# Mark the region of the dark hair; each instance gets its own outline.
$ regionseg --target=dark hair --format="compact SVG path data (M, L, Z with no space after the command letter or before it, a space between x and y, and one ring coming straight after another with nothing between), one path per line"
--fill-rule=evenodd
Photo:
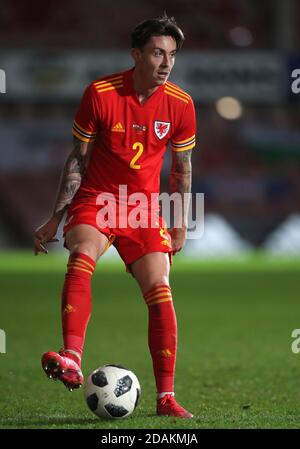
M146 20L137 25L132 33L131 38L132 48L137 48L142 49L147 43L152 36L161 36L161 35L174 37L175 38L177 51L181 48L184 40L184 35L182 30L178 26L175 21L174 17L168 17L165 13L163 16L155 19Z

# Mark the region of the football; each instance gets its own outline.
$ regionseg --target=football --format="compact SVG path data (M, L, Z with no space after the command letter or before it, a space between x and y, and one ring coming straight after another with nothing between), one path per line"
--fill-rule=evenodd
M85 383L84 390L86 402L90 410L98 417L108 419L118 419L128 417L134 411L137 406L141 392L140 384L135 374L131 371L120 365L109 364L98 368L89 375Z

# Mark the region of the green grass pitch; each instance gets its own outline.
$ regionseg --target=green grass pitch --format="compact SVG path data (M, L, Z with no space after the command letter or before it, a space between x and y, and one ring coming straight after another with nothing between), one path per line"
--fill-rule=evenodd
M139 406L128 419L113 421L99 420L86 407L82 390L69 393L62 384L47 380L40 366L40 355L48 349L59 349L61 345L60 316L60 292L64 275L67 253L35 257L28 253L7 253L0 257L1 300L0 311L0 328L6 332L6 354L0 354L0 428L80 428L117 429L254 428L300 428L300 354L294 354L291 349L293 329L300 328L299 286L300 260L268 260L262 254L248 259L216 262L193 262L176 255L171 276L174 301L178 317L179 339L176 378L176 395L179 402L196 414L193 420L163 418L155 416L155 391L152 367L147 345L147 311L135 282L125 271L121 262L111 262L108 258L99 263L93 281L93 311L87 334L83 366L85 375L104 363L117 363L128 367L136 373L141 383L142 393Z

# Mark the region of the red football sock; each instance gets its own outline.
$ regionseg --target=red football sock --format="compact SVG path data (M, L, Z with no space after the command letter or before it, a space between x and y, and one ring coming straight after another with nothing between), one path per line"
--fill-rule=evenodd
M94 271L96 265L95 261L88 256L82 253L74 253L69 257L68 268L65 279L62 295L62 306L61 310L62 316L62 325L63 331L64 349L74 351L81 357L84 343L86 330L91 313L92 294L91 291L91 277Z
M144 295L145 302L148 306L149 316L148 341L150 351L152 358L157 390L158 394L164 392L174 392L174 381L176 357L177 345L177 324L175 310L173 304L171 290L168 285L158 284Z

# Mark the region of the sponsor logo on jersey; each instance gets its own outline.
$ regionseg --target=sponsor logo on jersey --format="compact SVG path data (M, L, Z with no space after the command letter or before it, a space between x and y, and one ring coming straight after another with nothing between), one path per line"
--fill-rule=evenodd
M159 139L163 139L166 136L170 129L170 122L156 121L154 123L154 130L156 135Z
M111 131L114 132L123 132L123 133L125 132L125 128L123 126L121 122L119 122L111 128Z
M132 125L133 130L137 132L137 134L141 135L142 133L147 131L147 126L135 124Z

